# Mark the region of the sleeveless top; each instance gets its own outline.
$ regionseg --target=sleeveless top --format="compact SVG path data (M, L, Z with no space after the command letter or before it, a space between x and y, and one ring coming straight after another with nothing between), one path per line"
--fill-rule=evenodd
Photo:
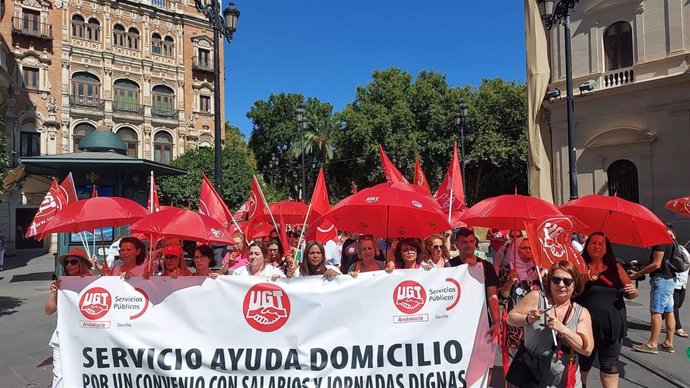
M587 282L583 291L575 300L578 303L589 310L592 320L593 336L595 340L602 339L617 340L625 337L627 333L627 314L623 291L624 285L619 274L618 263L616 266L608 268L600 274L596 280Z
M553 331L545 326L543 317L531 325L525 327L524 340L525 350L539 360L539 365L538 370L534 371L536 376L541 380L540 388L565 387L565 372L569 357L569 350L564 349L562 357L558 360L555 353L555 349L553 337ZM583 307L573 302L573 308L566 326L575 332ZM540 293L538 309L545 309L545 296L543 292ZM579 365L576 374L576 388L581 388L582 386L580 378Z

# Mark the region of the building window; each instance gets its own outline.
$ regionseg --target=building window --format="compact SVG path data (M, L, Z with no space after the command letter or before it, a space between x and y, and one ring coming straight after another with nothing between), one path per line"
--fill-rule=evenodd
M90 18L92 19L89 19L88 23L85 27L86 31L85 30L86 39L88 39L94 41L99 41L100 39L100 24L98 20L94 18Z
M200 111L210 113L211 111L211 98L210 96L200 95L199 98L199 103Z
M606 56L607 66L607 71L610 71L632 66L633 64L633 49L632 30L630 24L624 21L620 21L613 24L607 28L604 34L604 48Z
M113 28L113 45L121 47L126 47L126 33L125 29L122 25L118 24L115 24Z
M96 109L100 109L102 104L100 97L100 81L95 75L84 72L78 72L73 74L72 79L72 83L71 106L87 107Z
M27 9L22 9L23 18L22 19L22 30L27 33L40 36L42 31L41 30L42 24L40 21L40 11L31 10Z
M125 79L119 79L114 82L114 88L113 111L118 112L125 112L142 114L142 108L140 104L140 92L139 85L133 81Z
M95 128L93 125L86 123L81 123L76 126L73 130L73 152L77 153L82 151L78 147L80 140L95 130Z
M19 156L21 157L40 156L40 133L34 132L20 132L20 149Z
M132 27L133 28L130 28L127 34L127 46L129 49L138 50L139 48L139 34L138 30Z
M175 106L174 93L172 89L163 85L158 85L153 87L152 92L153 105L152 108L152 115L158 117L173 117L176 113Z
M78 15L73 15L71 20L72 26L72 37L79 38L84 38L84 19L82 16Z
M155 133L154 140L154 161L169 164L172 160L172 136L166 132L161 132Z
M39 89L39 69L25 66L22 66L22 78L24 87L28 89Z
M117 131L117 133L127 146L127 156L135 158L139 157L137 152L138 146L138 138L137 134L133 129L129 128L124 128Z
M617 160L610 165L607 170L608 182L608 191L609 195L615 195L621 198L637 203L639 203L639 197L638 174L636 165L628 160Z
M160 55L162 51L162 41L161 37L158 33L154 33L152 36L152 53L155 54Z
M200 67L209 68L211 67L210 56L210 51L208 50L199 48L198 50L199 62Z
M163 41L162 44L162 55L165 56L170 57L174 57L174 41L172 37L166 36Z

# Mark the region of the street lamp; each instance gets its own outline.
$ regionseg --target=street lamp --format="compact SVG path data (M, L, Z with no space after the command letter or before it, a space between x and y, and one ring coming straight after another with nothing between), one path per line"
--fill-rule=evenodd
M221 14L221 5L219 0L195 0L195 6L197 10L205 15L209 22L210 26L213 30L214 85L214 148L215 152L214 169L214 174L216 190L222 199L223 191L222 166L221 162L222 156L222 132L220 96L220 64L219 45L220 35L224 36L230 44L232 40L233 35L236 30L240 13L233 3L229 3L228 7L225 8Z
M458 110L455 114L455 123L458 128L460 133L461 147L461 157L462 175L463 181L464 183L466 178L465 167L465 155L464 138L464 134L468 112L469 106L462 97L458 101Z
M295 112L296 117L301 134L301 173L302 183L300 197L305 199L306 195L305 188L306 187L305 180L305 167L304 144L304 132L307 122L305 118L306 106L302 101L296 109Z
M568 150L570 193L570 200L578 199L578 192L576 150L574 143L574 104L572 72L570 20L570 15L573 10L575 5L580 0L560 0L557 2L554 0L538 0L538 5L540 13L546 29L549 30L555 25L560 22L564 27L565 56L566 74L566 84L567 124Z

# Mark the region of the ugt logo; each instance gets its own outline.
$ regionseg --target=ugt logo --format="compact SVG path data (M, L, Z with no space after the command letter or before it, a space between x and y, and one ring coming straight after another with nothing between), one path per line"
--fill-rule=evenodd
M112 300L110 293L105 289L100 287L95 287L86 291L82 296L79 304L80 310L83 316L90 320L95 320L101 318L106 315L110 308L111 308Z
M253 286L249 289L244 299L243 306L243 314L248 324L256 330L264 332L271 332L279 329L286 323L289 318L291 308L288 296L283 289L276 285L267 283L261 283Z
M398 310L406 314L413 314L421 310L425 303L427 297L426 292L422 285L414 281L409 280L401 283L394 289L393 298L394 303Z

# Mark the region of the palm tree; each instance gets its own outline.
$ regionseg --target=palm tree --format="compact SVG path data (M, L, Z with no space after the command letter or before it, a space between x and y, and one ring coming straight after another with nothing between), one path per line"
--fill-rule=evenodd
M308 124L308 126L304 133L304 148L305 156L311 154L316 149L325 169L328 161L333 159L334 151L334 143L336 134L341 128L341 121L334 115L330 111L326 114L319 114L309 109L305 114ZM296 158L301 157L301 139L293 143L292 155Z

